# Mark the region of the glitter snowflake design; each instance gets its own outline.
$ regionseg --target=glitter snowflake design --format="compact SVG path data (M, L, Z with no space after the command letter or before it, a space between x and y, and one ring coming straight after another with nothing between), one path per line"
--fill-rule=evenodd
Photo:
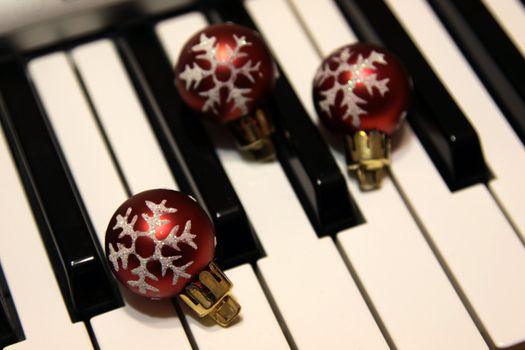
M109 259L112 263L115 271L119 272L119 260L121 261L123 269L127 269L129 256L134 255L139 261L139 266L135 268L131 271L132 274L138 276L137 280L126 281L130 286L137 287L140 293L144 294L148 291L158 292L159 289L147 283L146 278L156 281L158 281L158 277L147 270L147 263L151 261L159 261L161 265L161 273L163 278L168 270L173 271L173 277L172 284L175 285L180 277L188 279L191 277L185 270L194 263L191 261L182 266L178 266L174 265L174 261L180 259L183 255L176 255L167 257L163 256L161 251L164 246L169 246L180 252L179 244L184 243L196 250L198 248L193 239L197 236L191 233L191 220L187 221L182 233L178 237L179 225L174 226L168 235L162 240L157 239L156 234L157 229L164 225L169 224L170 220L160 218L161 214L173 213L178 210L174 208L169 208L165 207L166 199L157 204L150 201L144 201L153 214L152 217L143 212L142 217L148 225L148 231L144 232L140 231L135 231L134 227L138 217L134 215L130 222L129 218L132 211L131 207L127 209L125 216L117 215L116 220L116 224L113 229L121 229L118 239L129 236L132 242L128 249L123 243L117 243L117 249L116 251L110 243L109 248ZM151 239L155 246L154 254L149 257L145 258L137 253L135 248L136 240L140 237L147 237Z
M373 95L373 89L377 88L382 97L389 90L387 85L390 79L377 80L377 74L363 74L363 70L370 71L376 71L376 64L386 65L387 63L383 54L373 51L365 59L360 53L354 65L347 62L353 55L349 47L340 52L339 55L330 59L338 64L336 70L331 70L328 63L324 64L317 72L315 78L315 83L317 87L321 87L324 82L329 78L333 78L334 82L332 87L319 93L325 99L319 100L319 106L328 116L332 117L330 107L335 105L336 97L338 92L343 90L344 94L341 103L341 107L346 107L346 111L342 120L352 117L352 125L356 128L360 128L360 120L359 116L368 112L361 106L368 102L354 93L355 88L357 84L363 84L366 88L369 94ZM339 74L347 71L351 72L351 79L344 84L340 83L338 79Z
M217 106L220 105L220 93L221 89L226 88L228 92L226 102L234 101L232 109L239 108L243 115L249 112L247 103L252 99L248 96L253 90L249 88L240 88L235 85L237 78L242 75L248 79L251 83L255 83L254 74L262 75L259 71L261 62L254 63L250 59L241 67L236 67L233 63L236 59L248 56L246 52L241 52L242 48L253 45L243 36L239 37L233 34L235 42L235 48L225 45L228 52L228 59L224 61L217 59L217 41L214 36L208 37L204 34L201 34L199 43L192 47L192 52L202 52L195 57L210 62L210 69L204 69L195 63L185 66L184 71L180 73L179 78L185 82L186 91L192 87L196 89L204 78L212 77L214 85L210 90L200 92L199 95L205 97L206 100L202 108L202 112L207 112L211 111L217 115L218 113ZM229 69L231 73L228 81L220 81L214 73L218 65L226 65Z

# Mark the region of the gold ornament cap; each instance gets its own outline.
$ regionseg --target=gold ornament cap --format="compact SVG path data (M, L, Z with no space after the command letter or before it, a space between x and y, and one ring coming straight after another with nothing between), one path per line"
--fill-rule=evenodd
M384 175L384 168L390 164L391 140L387 134L378 130L372 130L368 131L360 130L345 136L345 144L348 168L349 171L355 173L359 183L360 189L364 191L372 190L380 188L382 179Z
M232 121L227 124L234 135L236 139L237 146L240 152L247 158L263 162L266 161L270 161L275 159L275 153L273 144L271 137L274 129L271 121L261 109L257 109L253 114L249 114Z
M215 320L218 324L224 327L228 326L236 319L240 312L241 306L230 294L233 285L223 272L214 262L210 262L207 268L201 271L198 276L197 280L190 282L178 296L201 317L209 316Z

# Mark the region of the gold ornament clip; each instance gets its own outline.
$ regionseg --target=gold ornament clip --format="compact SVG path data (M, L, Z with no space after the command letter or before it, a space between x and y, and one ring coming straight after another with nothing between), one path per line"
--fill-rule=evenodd
M215 263L211 262L207 267L199 273L198 280L189 283L179 295L181 299L201 317L210 316L220 325L225 327L232 323L239 314L241 307L235 299L229 294L233 285L222 271L218 267Z
M274 131L271 121L261 109L257 109L253 114L249 114L228 123L228 125L235 137L237 142L237 146L241 153L248 158L257 160L263 162L275 159L274 147L271 139L271 135Z
M379 188L384 174L384 168L390 164L391 142L388 135L380 131L376 130L366 131L360 130L348 136L345 136L347 161L349 171L354 172L359 182L360 188L362 191L373 190Z

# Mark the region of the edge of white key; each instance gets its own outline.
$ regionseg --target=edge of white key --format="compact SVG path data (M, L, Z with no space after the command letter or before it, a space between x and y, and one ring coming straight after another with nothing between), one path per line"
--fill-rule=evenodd
M132 192L135 193L156 188L162 188L177 189L177 186L146 116L117 51L114 43L108 39L103 39L74 48L71 54L76 66L80 73L98 116Z
M107 222L113 211L127 198L90 110L71 66L64 53L56 53L34 59L30 64L30 71L63 151L65 155L87 209L94 224L102 245ZM173 307L168 300L152 305L145 299L131 303L132 299L128 295L125 306L93 317L91 323L97 340L102 347L112 347L116 345L132 349L142 349L147 346L187 348L191 347ZM156 312L161 314L154 319L145 312ZM169 313L170 317L159 317Z
M0 184L2 188L2 197L0 201L0 218L4 224L4 232L0 241L0 257L5 275L26 339L7 347L7 349L29 349L42 348L65 349L86 349L92 347L91 341L84 324L80 322L73 324L68 313L36 224L33 217L14 163L10 156L6 141L0 129L0 165L2 172L0 179Z
M88 212L100 242L104 242L108 221L114 211L126 199L126 195L104 144L93 116L65 52L56 52L30 60L28 66L29 73L49 120L62 152L69 164L69 168ZM99 199L103 192L104 200Z

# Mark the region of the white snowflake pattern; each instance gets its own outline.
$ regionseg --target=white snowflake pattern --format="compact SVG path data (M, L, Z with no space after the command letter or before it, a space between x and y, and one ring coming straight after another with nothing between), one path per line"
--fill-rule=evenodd
M233 101L232 111L237 108L244 114L248 114L248 102L252 99L247 96L252 90L251 88L239 88L234 84L239 76L245 76L251 83L255 83L254 74L263 75L259 70L261 62L253 63L251 59L246 62L241 67L237 67L232 63L239 58L246 57L247 53L241 51L243 47L253 45L243 36L239 37L233 34L235 42L235 48L225 45L228 52L227 60L223 61L217 58L217 41L214 36L208 37L204 34L201 34L199 43L192 47L192 52L201 52L195 59L207 60L210 64L210 69L204 69L195 63L185 66L184 71L180 73L179 78L185 82L185 86L188 91L191 88L198 88L202 80L208 77L212 77L214 86L208 90L198 93L207 99L202 108L203 112L213 111L216 114L218 114L217 106L221 104L220 97L220 92L224 87L229 92L225 102ZM215 71L218 65L226 65L229 69L231 74L227 81L220 81L216 76Z
M178 237L179 225L175 225L164 239L160 240L156 237L156 233L157 229L164 225L169 224L171 220L161 219L161 214L173 213L178 210L174 208L169 208L165 206L167 200L163 200L159 204L149 201L144 201L153 214L152 217L143 212L142 217L146 222L148 226L148 232L136 231L134 227L138 217L134 215L130 222L131 208L127 209L125 216L117 215L114 230L121 229L118 239L128 236L131 238L131 245L128 249L123 243L117 243L116 251L110 243L109 248L109 258L115 271L119 271L119 260L121 261L123 270L128 268L128 259L130 255L134 255L139 261L139 265L131 271L132 274L138 276L138 280L131 280L127 282L130 286L137 287L140 293L144 294L148 291L158 292L159 289L149 284L146 280L146 277L154 281L158 281L158 277L147 270L147 263L151 261L159 261L161 265L161 273L163 277L169 269L173 272L172 284L175 285L179 278L188 278L192 277L185 271L189 266L193 264L193 260L181 266L175 266L174 262L182 257L181 255L163 256L162 249L165 245L180 252L179 244L183 243L188 245L194 249L198 248L194 241L195 235L191 233L191 220L187 221L182 232ZM148 237L153 241L155 248L153 254L149 257L144 258L137 253L135 248L136 240L140 237Z
M362 83L366 88L369 94L372 96L376 87L382 96L389 91L388 86L389 78L377 80L377 74L363 74L363 70L376 71L375 64L387 65L384 55L373 50L365 59L360 53L355 63L349 65L348 61L353 55L349 47L340 52L338 56L332 58L332 61L336 62L337 66L335 70L330 69L329 62L320 67L315 76L315 83L318 88L329 78L333 77L334 82L332 87L326 90L319 92L323 98L319 103L319 107L331 117L330 107L335 106L337 93L342 90L344 94L340 105L347 108L343 120L352 117L352 125L356 128L360 128L360 120L359 116L368 112L361 106L367 103L367 101L355 94L354 90L357 84ZM338 75L346 71L351 71L351 79L343 84L338 81Z

